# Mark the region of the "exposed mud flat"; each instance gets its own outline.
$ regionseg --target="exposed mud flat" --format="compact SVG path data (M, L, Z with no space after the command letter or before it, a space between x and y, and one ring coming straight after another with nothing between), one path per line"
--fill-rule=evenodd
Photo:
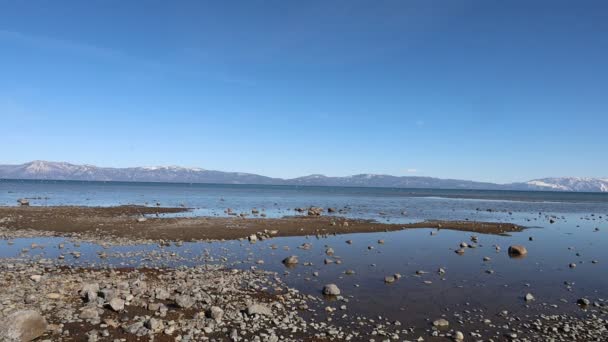
M0 207L0 226L3 234L7 237L30 236L37 232L41 234L81 236L88 239L110 237L137 240L194 241L209 240L224 240L244 238L257 234L262 238L266 236L295 236L392 231L417 228L435 228L491 234L501 234L522 231L523 227L516 224L466 221L429 221L406 224L391 224L359 219L349 219L339 216L294 216L275 219L252 217L162 217L163 214L171 214L187 212L188 208L174 208L135 206L93 207L68 206L47 207L24 206L26 207Z

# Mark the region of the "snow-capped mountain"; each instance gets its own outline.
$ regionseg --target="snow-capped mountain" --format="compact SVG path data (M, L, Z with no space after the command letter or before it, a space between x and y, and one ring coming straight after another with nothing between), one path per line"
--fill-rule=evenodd
M35 161L19 165L0 165L0 179L78 180L89 181L122 181L155 182L205 183L244 184L299 185L316 186L389 187L398 188L419 188L509 190L579 191L584 192L608 192L608 178L582 178L570 177L538 179L523 183L500 184L462 180L412 176L397 176L373 174L362 174L343 177L330 177L318 174L290 179L273 178L249 173L216 171L199 168L188 168L176 166L158 166L119 168L98 167L91 165L79 165L62 162Z
M198 168L188 168L176 166L165 166L118 168L98 167L90 165L78 165L62 162L35 161L20 165L0 165L0 178L11 179L81 180L88 181L129 181L154 182L214 183L257 184L273 184L275 180L271 178L252 174L215 171Z
M558 178L547 178L532 180L526 183L526 184L535 189L544 190L573 191L580 192L608 192L608 178L593 178L571 177L560 177Z

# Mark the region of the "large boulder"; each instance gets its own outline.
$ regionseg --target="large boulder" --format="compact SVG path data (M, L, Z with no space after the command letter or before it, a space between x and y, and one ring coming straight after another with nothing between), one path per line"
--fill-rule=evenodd
M41 316L37 311L31 310L21 310L15 312L10 315L2 322L0 322L0 341L13 342L29 342L39 337L45 333L47 328L47 323L44 317Z
M334 284L326 284L323 289L323 293L324 295L335 296L340 295L340 289Z
M511 245L508 250L508 254L513 257L519 257L527 255L527 250L524 246L520 245Z
M297 256L293 255L288 257L282 260L283 264L288 265L294 265L298 264L299 261Z

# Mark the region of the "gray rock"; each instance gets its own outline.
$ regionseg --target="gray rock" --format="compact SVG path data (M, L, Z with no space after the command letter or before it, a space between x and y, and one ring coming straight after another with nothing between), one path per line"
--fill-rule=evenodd
M124 330L128 333L133 334L137 334L137 333L140 329L144 327L144 323L142 322L136 322L132 324L125 327Z
M341 292L337 285L333 284L328 284L324 286L323 290L323 294L327 295L334 296L340 295Z
M156 288L155 291L155 295L156 299L163 300L165 300L169 298L170 296L170 294L166 289L162 288Z
M525 300L526 302L530 302L535 300L535 298L531 293L527 293L525 296Z
M88 306L86 307L85 307L80 310L81 312L79 316L82 319L91 319L93 320L99 318L99 314L96 306Z
M433 326L438 327L445 327L449 326L449 322L445 319L441 318L434 321L433 322Z
M9 342L16 341L20 342L31 341L39 337L45 333L47 328L47 323L44 317L41 316L37 311L31 310L21 310L13 313L4 319L0 324L0 341L5 341Z
M281 262L286 265L293 265L298 264L299 261L297 256L293 255L286 258Z
M396 278L393 276L387 276L384 278L384 282L387 283L392 283L396 281Z
M221 308L216 306L212 306L210 309L210 317L219 323L222 319L224 314L224 312Z
M520 245L513 245L509 247L508 251L508 255L517 257L518 256L523 256L528 254L527 250L524 246Z
M109 301L109 305L112 309L114 311L119 312L124 310L125 305L125 301L117 297L114 298Z
M163 321L155 318L150 318L147 322L146 320L145 326L152 331L159 331L165 328L164 327Z
M247 307L247 314L251 316L254 315L263 315L268 316L272 315L272 313L271 309L267 306L263 304L252 304Z
M182 308L188 308L192 307L195 303L195 300L191 297L187 295L183 295L179 296L176 296L176 297L175 301L178 306Z

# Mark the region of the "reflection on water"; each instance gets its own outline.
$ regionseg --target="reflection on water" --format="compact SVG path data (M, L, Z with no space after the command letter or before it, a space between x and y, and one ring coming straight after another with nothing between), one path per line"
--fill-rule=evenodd
M380 315L405 322L423 322L448 310L461 310L474 308L493 315L505 310L516 313L522 310L579 310L574 303L580 296L599 301L608 295L608 250L608 225L605 217L575 214L560 215L560 219L552 225L536 213L518 213L516 223L539 226L508 236L477 234L477 248L466 248L464 255L454 253L462 241L473 245L470 233L444 230L422 229L394 232L340 235L323 238L290 237L270 239L253 244L243 241L203 243L185 243L179 247L174 245L165 247L150 245L104 247L86 242L77 244L60 238L16 239L12 241L0 241L0 258L46 258L58 263L77 265L150 266L171 266L220 263L239 268L255 267L280 273L289 285L307 293L319 295L324 283L336 283L350 300L348 309L371 316ZM507 251L508 245L519 244L526 246L529 254L524 258L510 258ZM298 255L300 263L294 268L288 269L280 262L288 255ZM535 304L526 309L523 295L531 292L536 298ZM400 273L402 278L391 284L384 284L384 276ZM328 245L336 252L331 258L324 253ZM307 241L313 247L307 250L297 248ZM81 254L77 259L71 253L76 251ZM577 267L572 269L567 266L576 262ZM437 272L439 268L445 269L444 275ZM347 270L355 272L350 275L344 274ZM324 263L325 259L332 260L328 265ZM40 246L32 249L32 242Z

